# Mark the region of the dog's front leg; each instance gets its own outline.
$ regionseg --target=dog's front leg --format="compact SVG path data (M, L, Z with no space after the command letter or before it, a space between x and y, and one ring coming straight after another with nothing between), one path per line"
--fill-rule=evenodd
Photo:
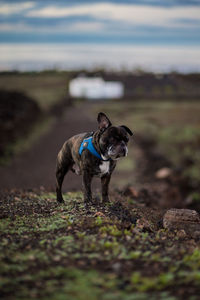
M106 174L108 175L103 175L105 176L101 177L102 193L102 202L104 203L109 202L109 198L108 194L110 179L111 179L111 175L110 174Z
M93 203L92 202L92 198L91 185L92 178L93 176L86 170L84 170L83 173L83 184L84 196L84 200L86 209L88 209L89 204Z

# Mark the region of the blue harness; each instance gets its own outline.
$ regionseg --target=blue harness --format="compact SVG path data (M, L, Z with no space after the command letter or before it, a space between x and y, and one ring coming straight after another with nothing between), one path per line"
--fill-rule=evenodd
M109 160L104 160L101 156L96 150L92 142L93 138L93 136L89 136L91 137L86 138L83 140L79 149L79 153L80 157L83 151L84 150L86 149L96 157L100 159L100 160L107 161Z

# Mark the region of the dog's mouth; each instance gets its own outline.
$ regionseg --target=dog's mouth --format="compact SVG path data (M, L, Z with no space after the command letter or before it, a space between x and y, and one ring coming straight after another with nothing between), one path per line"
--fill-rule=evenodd
M112 146L109 147L107 152L109 157L114 160L117 160L121 158L122 157L123 157L127 156L128 152L128 148L126 147L123 148L119 150L116 149Z

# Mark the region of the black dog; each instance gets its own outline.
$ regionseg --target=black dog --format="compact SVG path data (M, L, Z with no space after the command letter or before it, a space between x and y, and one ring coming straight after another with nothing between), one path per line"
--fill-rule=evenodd
M102 201L105 202L109 201L108 194L108 189L111 176L112 173L115 168L117 160L121 157L127 156L128 151L127 144L129 140L128 135L132 136L133 134L129 128L123 125L118 127L112 126L111 122L104 113L99 113L97 120L100 128L95 132L79 134L70 138L70 139L65 142L57 157L56 174L57 183L56 188L58 202L64 202L63 200L61 188L65 174L70 170L83 177L84 199L86 207L92 202L91 183L93 176L98 176L101 178L102 190Z

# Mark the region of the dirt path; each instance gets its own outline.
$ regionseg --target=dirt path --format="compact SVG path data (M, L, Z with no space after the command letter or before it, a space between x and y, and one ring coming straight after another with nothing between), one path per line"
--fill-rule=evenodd
M57 154L66 139L78 133L96 130L97 126L96 117L92 112L93 105L88 103L77 106L68 107L61 117L57 119L55 123L47 133L38 140L29 151L15 157L10 165L5 167L0 167L0 190L21 189L39 189L42 187L48 191L55 191L55 163ZM137 136L133 141L129 143L129 163L134 160L136 167L133 169L120 168L118 164L116 169L112 176L110 190L125 190L128 184L132 186L138 190L142 191L143 198L148 199L150 205L165 207L187 207L183 200L188 198L182 193L183 189L183 183L177 177L171 181L155 179L155 167L158 169L168 166L164 158L161 159L159 156L152 156L152 149ZM63 192L78 190L82 189L82 177L69 172L65 178L63 185ZM100 179L93 179L93 189L100 189Z
M26 152L15 157L10 165L5 167L0 167L0 188L2 189L21 188L26 189L43 187L48 190L54 190L55 182L55 161L58 152L65 140L71 136L80 132L95 130L97 125L94 116L94 121L88 117L88 110L86 105L78 107L68 107L62 117L57 120L48 133L43 136L31 149ZM75 175L70 172L70 174L64 184L64 190L68 189L72 190L81 188L81 178Z

